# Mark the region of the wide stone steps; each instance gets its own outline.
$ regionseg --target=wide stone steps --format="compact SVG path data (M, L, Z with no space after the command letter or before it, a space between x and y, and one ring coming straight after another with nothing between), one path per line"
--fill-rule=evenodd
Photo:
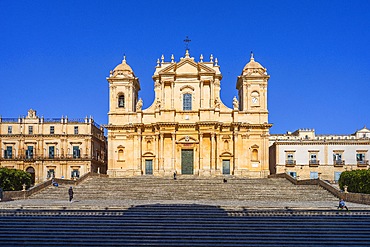
M147 205L145 206L132 206L128 210L112 211L72 211L68 210L52 211L47 210L37 211L18 210L14 211L8 210L0 211L0 238L2 246L64 246L68 245L79 246L229 246L368 246L370 242L370 211L288 211L280 210L250 211L246 210L238 211L231 209L227 210L214 206L190 205Z
M304 185L296 186L284 179L228 179L228 183L223 183L221 178L197 179L180 178L176 180L165 178L153 178L139 177L137 178L90 178L79 185L74 187L75 197L81 200L152 200L244 200L242 201L269 200L305 201L308 200L329 200L338 201L328 192L315 185ZM59 200L66 197L68 186L61 186L57 188L52 186L47 188L41 192L30 197L32 199L50 199Z

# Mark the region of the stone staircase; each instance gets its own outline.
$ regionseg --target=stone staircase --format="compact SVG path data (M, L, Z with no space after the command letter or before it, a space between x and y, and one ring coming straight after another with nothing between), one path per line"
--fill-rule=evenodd
M201 200L212 201L264 201L268 202L283 201L294 202L317 201L332 201L336 204L338 199L325 190L315 185L301 185L297 186L284 179L279 178L259 179L242 179L229 177L227 183L223 183L222 178L202 178L190 176L180 176L175 180L168 178L149 177L141 176L143 177L123 178L91 177L79 185L74 187L75 198L82 201L87 200L107 201L122 200L149 201L197 201ZM60 200L62 198L68 198L67 193L68 185L60 185L58 188L51 186L38 193L31 196L30 199Z
M102 210L92 211L54 210L56 211L44 210L31 211L25 210L0 210L0 236L1 246L164 246L316 246L369 246L370 240L370 211L355 212L339 211L290 211L284 210L256 211L244 210L240 211L226 210L216 206L208 206L192 204L184 205L159 205L151 205L133 206L126 210Z
M227 183L223 183L222 178L202 178L190 176L179 176L177 180L169 178L145 177L121 178L91 177L74 187L75 197L73 204L68 202L68 185L50 186L25 200L0 203L9 208L0 211L0 246L181 246L354 246L370 246L370 210L362 210L341 211L334 209L339 200L323 189L315 185L295 185L284 179L241 179L229 176ZM312 201L316 207L321 201L326 205L330 204L331 210L301 208L297 209L284 207L289 201L303 206ZM111 205L121 205L113 209ZM281 205L274 208L274 204ZM255 209L249 205L256 205Z

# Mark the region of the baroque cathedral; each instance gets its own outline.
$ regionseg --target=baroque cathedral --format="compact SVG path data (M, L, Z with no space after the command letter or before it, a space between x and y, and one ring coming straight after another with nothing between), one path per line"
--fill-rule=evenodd
M170 61L166 62L163 55L158 62L153 76L155 96L155 100L147 109L143 109L143 99L139 98L140 84L139 80L132 69L124 58L121 64L116 66L107 79L109 86L109 123L105 126L108 130L108 176L113 177L122 177L142 175L167 176L174 173L204 176L225 175L232 175L243 177L263 178L269 176L269 130L272 125L268 123L267 96L267 89L269 77L265 68L255 61L252 53L249 61L242 70L241 75L237 77L236 86L238 93L238 98L234 97L231 109L221 102L220 94L222 75L217 60L211 55L209 61L204 61L202 55L197 63L187 49L185 55L177 63L172 55Z

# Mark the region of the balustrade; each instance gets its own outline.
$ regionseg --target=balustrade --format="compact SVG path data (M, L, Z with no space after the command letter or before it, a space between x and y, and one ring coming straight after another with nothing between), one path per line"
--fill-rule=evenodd
M296 165L296 160L286 160L285 163L286 166L292 167Z
M334 166L339 167L344 166L345 165L345 161L343 160L334 160Z
M357 166L361 167L365 167L369 165L369 160L358 160L357 162Z

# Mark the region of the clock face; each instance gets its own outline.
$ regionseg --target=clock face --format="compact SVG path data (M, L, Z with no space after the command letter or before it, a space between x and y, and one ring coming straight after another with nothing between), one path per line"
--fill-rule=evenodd
M254 103L254 104L258 102L258 99L255 97L252 98L252 103Z

